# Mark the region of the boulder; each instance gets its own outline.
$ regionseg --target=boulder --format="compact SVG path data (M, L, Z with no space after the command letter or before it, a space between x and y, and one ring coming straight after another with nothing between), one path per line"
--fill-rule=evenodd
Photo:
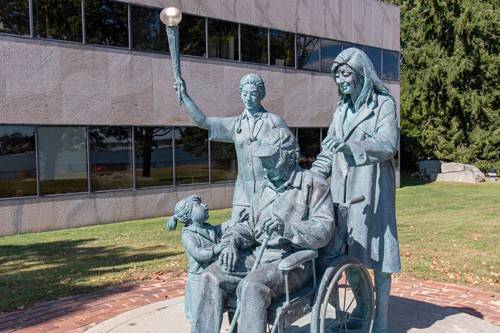
M441 172L441 168L442 162L439 160L421 160L417 162L420 177L425 178L429 178L430 180L434 180L435 176Z
M441 168L441 173L437 174L435 180L443 182L464 182L468 183L483 182L485 181L485 177L483 173L476 167L471 165L458 163L442 163Z

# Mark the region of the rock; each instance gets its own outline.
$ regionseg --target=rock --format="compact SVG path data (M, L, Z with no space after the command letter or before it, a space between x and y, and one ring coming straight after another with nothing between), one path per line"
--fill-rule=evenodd
M441 168L441 173L437 174L435 180L443 182L464 182L468 183L483 182L485 181L485 177L483 173L476 167L471 165L458 163L442 163Z
M441 168L442 162L438 160L421 160L417 162L418 170L419 168L418 174L420 178L425 179L431 181L436 181L437 175L441 172Z
M419 174L424 178L435 178L435 175L440 173L441 172L441 168L442 162L438 160L421 160L416 163L418 164L417 165L419 170Z

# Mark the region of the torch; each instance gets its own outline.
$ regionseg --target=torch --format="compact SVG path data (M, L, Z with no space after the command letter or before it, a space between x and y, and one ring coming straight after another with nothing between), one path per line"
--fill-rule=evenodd
M166 29L171 57L173 68L173 72L175 81L177 85L177 90L179 105L182 105L182 101L180 89L181 76L179 46L179 29L178 25L182 19L182 15L181 11L177 8L173 7L167 7L161 11L160 16L161 21L166 25Z

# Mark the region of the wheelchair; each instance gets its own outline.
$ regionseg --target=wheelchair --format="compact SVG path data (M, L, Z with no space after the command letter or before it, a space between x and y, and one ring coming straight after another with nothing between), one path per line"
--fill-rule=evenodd
M371 278L366 268L355 258L346 254L349 236L348 227L349 210L351 205L364 201L364 197L355 197L343 204L334 204L336 229L335 235L327 246L331 247L328 252L334 254L326 269L319 271L316 261L319 255L317 250L300 250L280 261L279 268L285 276L286 292L284 296L274 300L268 310L268 333L283 333L298 320L309 314L310 318L310 333L326 333L355 332L370 333L372 329L375 311L374 292ZM290 271L308 262L312 261L313 273L312 281L298 292L290 294L288 286L288 275ZM236 321L232 320L235 310L235 303L228 307L229 319L233 321L228 333L233 333L237 331Z

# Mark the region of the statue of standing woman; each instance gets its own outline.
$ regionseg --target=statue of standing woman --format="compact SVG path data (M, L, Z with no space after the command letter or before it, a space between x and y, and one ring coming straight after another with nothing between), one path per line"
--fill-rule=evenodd
M261 186L265 179L265 172L259 159L253 155L253 151L264 134L274 128L289 128L284 120L278 115L267 112L261 104L266 92L264 82L261 77L255 74L247 74L240 81L239 92L245 108L241 115L232 117L207 117L199 108L187 93L185 81L180 80L180 86L176 87L189 114L199 127L209 130L209 139L215 141L234 142L238 164L238 171L233 198L233 219L237 221L242 211L249 208L254 192Z
M349 230L348 253L360 260L365 267L373 269L375 274L376 312L373 332L378 333L388 330L387 313L392 273L399 273L401 269L397 233L395 211L395 167L394 158L398 145L398 121L395 102L382 82L376 75L373 65L365 53L355 48L349 48L340 53L334 61L332 74L339 90L339 101L327 136L322 143L323 149L310 170L320 173L326 178L330 177L333 202L343 203L350 198L363 195L366 200L362 203L351 207L348 229ZM358 323L353 319L349 324L354 329ZM351 276L351 284L355 283L357 277ZM363 311L361 303L356 311Z

